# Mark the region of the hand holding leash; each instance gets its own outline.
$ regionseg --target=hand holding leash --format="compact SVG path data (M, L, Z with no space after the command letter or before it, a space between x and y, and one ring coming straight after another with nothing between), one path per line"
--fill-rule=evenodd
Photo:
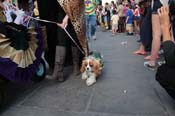
M68 15L66 15L63 20L61 24L59 23L56 24L63 29L65 29L67 27L68 23Z

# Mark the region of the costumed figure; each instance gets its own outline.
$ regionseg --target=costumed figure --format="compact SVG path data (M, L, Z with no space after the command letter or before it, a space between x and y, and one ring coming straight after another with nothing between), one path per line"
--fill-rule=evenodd
M25 82L31 81L31 79L36 73L41 62L41 57L43 50L43 40L42 31L40 27L27 28L26 26L22 25L21 21L24 19L17 14L21 11L17 7L7 0L3 1L3 11L6 16L7 22L0 22L0 75L11 81L16 82L22 82L27 81ZM13 17L11 13L15 13L16 17L13 19ZM13 20L12 22L8 20L10 16ZM7 12L9 12L9 16L8 13Z
M28 29L24 26L22 25L18 25L14 23L10 23L4 22L6 23L0 23L0 74L7 79L10 80L14 82L19 82L30 81L32 77L33 77L37 70L41 60L41 56L43 49L42 37L41 33L41 29L37 28L34 28Z

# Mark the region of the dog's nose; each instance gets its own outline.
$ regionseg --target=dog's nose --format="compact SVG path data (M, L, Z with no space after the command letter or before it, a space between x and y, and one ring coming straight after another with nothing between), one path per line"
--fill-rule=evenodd
M87 67L87 70L89 70L89 67Z

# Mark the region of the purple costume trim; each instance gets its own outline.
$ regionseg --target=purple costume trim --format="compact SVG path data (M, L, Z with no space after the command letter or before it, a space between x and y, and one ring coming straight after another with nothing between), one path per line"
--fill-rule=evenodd
M42 33L40 28L36 28L35 31L39 34L37 35L38 43L37 41L38 47L35 54L36 58L36 59L33 64L29 65L29 67L25 68L21 68L17 66L19 65L13 62L13 61L8 58L1 58L0 56L0 75L1 75L5 78L11 81L20 83L25 82L30 82L32 77L34 76L40 63L41 59L42 52L43 50L43 46Z

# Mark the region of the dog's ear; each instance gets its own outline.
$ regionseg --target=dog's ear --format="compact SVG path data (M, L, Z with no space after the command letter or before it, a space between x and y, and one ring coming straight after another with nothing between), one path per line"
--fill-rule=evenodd
M94 71L98 77L99 74L100 76L101 71L100 67L100 63L99 60L95 60L94 65Z
M80 71L82 74L85 70L85 60L83 60L82 63L80 70Z

